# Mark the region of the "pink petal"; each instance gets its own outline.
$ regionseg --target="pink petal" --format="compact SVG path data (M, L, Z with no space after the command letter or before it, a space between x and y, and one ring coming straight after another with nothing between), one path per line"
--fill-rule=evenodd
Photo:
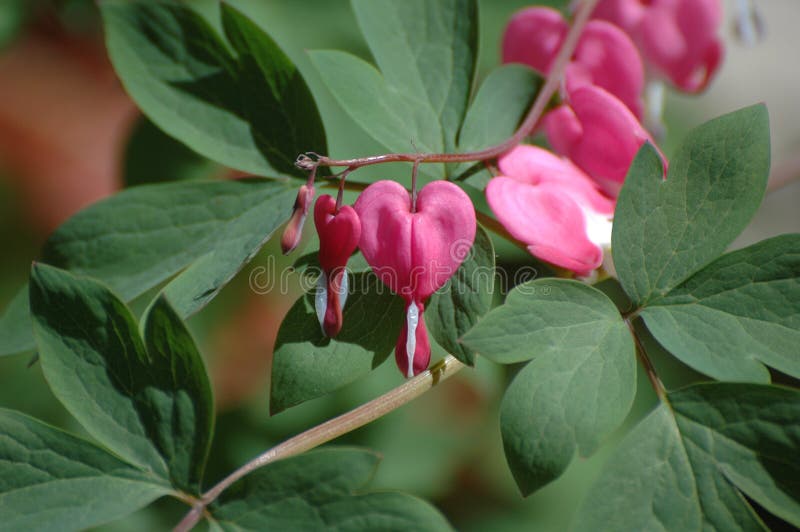
M512 17L504 33L502 48L503 63L522 63L530 66L542 74L546 74L568 30L568 26L560 12L550 8L535 7L521 10Z
M381 280L408 301L422 301L444 285L463 261L474 240L476 228L476 220L473 206L466 193L453 183L437 180L422 188L417 197L416 212L411 213L411 199L409 193L395 181L380 181L371 185L361 193L354 206L362 221L362 233L359 246L367 261Z
M579 275L587 275L602 264L603 254L602 249L590 241L586 234L586 219L583 211L576 201L564 190L555 183L547 183L537 186L526 185L508 177L500 176L491 180L486 190L487 201L500 222L515 238L527 244L530 253L548 262L574 271Z
M361 222L355 210L347 205L343 205L336 212L336 201L329 195L324 195L319 197L316 203L314 213L314 219L320 242L319 259L322 269L329 272L337 268L344 267L357 246L361 235Z
M644 3L639 0L600 0L596 6L592 14L592 18L609 21L629 33L637 27L647 7Z
M613 216L615 201L603 193L597 183L571 162L537 146L525 145L520 145L501 157L498 162L498 167L503 175L514 180L531 185L536 185L546 183L555 185L571 196L577 203L595 213L609 218Z
M582 85L594 84L608 91L624 102L636 116L641 116L642 110L641 96L644 86L644 70L641 58L635 44L624 32L614 25L604 21L593 20L587 24L574 55L573 62L566 76L567 91L570 93Z
M281 247L284 254L288 254L296 248L300 241L305 220L315 192L313 186L302 185L299 189L291 217L285 228L281 238Z
M609 195L616 196L632 161L638 150L645 141L652 140L636 118L625 105L611 94L598 87L586 86L576 90L569 95L569 105L571 111L563 108L545 117L545 129L549 141L556 151L566 156L598 182ZM580 137L573 134L579 127L581 131Z

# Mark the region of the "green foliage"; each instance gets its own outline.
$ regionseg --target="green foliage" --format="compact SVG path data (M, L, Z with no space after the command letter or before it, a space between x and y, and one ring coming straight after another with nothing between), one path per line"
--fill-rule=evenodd
M415 0L396 2L389 0L353 0L352 5L361 29L379 69L356 57L341 51L316 51L309 54L326 85L342 108L368 133L390 151L406 152L413 148L421 152L435 153L455 150L458 131L465 114L475 72L478 40L477 2L473 0L445 0L434 2ZM426 165L419 170L437 178L443 177L443 167L439 165Z
M612 530L761 530L766 528L743 496L744 494L770 512L796 526L800 526L800 490L796 479L800 476L800 465L794 459L800 451L800 392L785 388L753 384L719 383L693 386L669 395L668 402L660 405L625 438L605 466L578 516L575 528L579 530L607 529Z
M575 281L543 279L517 286L509 295L506 304L492 311L463 338L465 343L493 360L504 363L517 362L533 358L517 375L506 392L500 411L500 425L507 460L522 493L527 495L560 476L570 463L576 451L583 457L592 454L607 435L621 424L632 404L636 389L634 345L629 331L612 302L601 292Z
M636 304L644 305L662 296L719 256L748 223L760 204L768 178L770 148L768 115L764 105L755 105L710 121L692 131L671 160L667 179L663 179L661 160L651 145L646 145L640 150L629 171L616 207L612 239L615 265L622 285Z
M499 67L492 71L483 82L467 112L458 137L458 152L468 152L483 149L498 144L513 135L531 105L541 85L541 77L527 66L516 64L507 64ZM460 174L475 163L464 163L456 169L455 174Z
M11 43L18 34L28 16L26 4L23 0L3 0L0 4L0 50Z
M642 311L642 316L648 328L664 347L684 362L697 370L720 380L747 380L769 382L769 373L762 363L769 365L784 373L800 378L800 358L797 353L800 342L800 235L783 235L728 254L715 261Z
M326 394L360 378L382 363L393 349L402 324L404 303L402 299L392 294L372 272L350 274L350 292L343 310L343 327L336 339L327 338L323 333L316 314L314 303L316 288L312 289L297 301L286 316L279 330L273 355L270 401L270 412L274 414L292 406Z
M143 117L135 125L126 146L123 172L126 186L132 186L173 181L198 179L211 177L219 168L212 162L196 153L165 133L149 120Z
M161 479L124 462L100 447L17 412L0 408L0 530L85 529L124 516L170 492L168 485Z
M459 338L473 327L480 317L490 310L494 286L495 260L494 248L489 236L480 225L476 233L475 241L465 260L443 287L431 296L426 306L425 317L428 330L440 345L449 353L470 366L474 365L475 355L473 351L459 342Z
M284 183L255 179L237 181L202 181L141 186L123 191L80 212L59 227L46 243L43 253L43 262L103 281L125 301L131 300L174 276L163 290L180 316L185 317L204 307L221 289L256 253L280 224L289 217L296 190ZM11 335L0 335L0 354L9 354L32 348L26 301L18 299L0 321L0 332L11 331Z
M212 517L223 530L319 530L360 531L375 530L404 532L408 530L446 531L452 530L442 515L430 505L412 496L394 492L364 492L364 487L370 480L378 464L379 458L376 454L356 449L340 448L319 450L273 463L250 474L226 491L211 509Z
M222 22L227 42L222 39L207 21L185 3L169 0L103 0L100 4L106 31L106 42L112 62L126 89L149 118L162 129L204 156L231 167L261 175L275 174L304 175L293 165L297 154L311 150L323 153L327 151L323 125L314 100L301 74L270 37L251 21L227 4L222 4Z
M138 331L136 321L121 301L102 285L90 279L75 277L67 272L45 265L35 265L31 277L31 308L34 319L34 329L44 374L53 392L89 433L120 456L156 476L170 480L176 488L198 493L212 435L214 414L210 385L201 358L181 321L163 297L156 301L147 317L143 342Z

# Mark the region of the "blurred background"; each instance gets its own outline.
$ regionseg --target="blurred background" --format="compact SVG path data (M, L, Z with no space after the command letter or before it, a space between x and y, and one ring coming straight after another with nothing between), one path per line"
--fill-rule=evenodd
M104 52L102 30L94 2L87 0L0 0L0 314L28 277L29 267L49 233L76 211L123 188L168 180L230 177L236 174L195 154L163 134L142 117L119 83ZM563 477L529 498L521 499L504 461L497 420L499 399L515 368L500 367L479 359L477 366L382 419L336 442L369 447L385 455L372 487L404 490L429 499L461 530L563 530L623 428L591 459L576 459ZM372 398L403 381L390 359L370 376L338 392L269 417L267 405L272 344L283 316L299 293L256 295L248 288L248 272L276 254L279 267L289 265L272 241L211 305L188 322L211 371L218 408L217 432L207 476L209 484L271 445ZM733 1L725 2L726 57L720 72L704 95L690 96L669 93L666 106L667 137L664 146L668 155L689 128L720 114L762 101L767 103L771 118L774 192L769 193L754 221L734 245L738 247L781 233L800 231L800 140L800 72L796 57L800 44L796 28L800 12L798 0L756 1L764 28L763 38L751 48L736 40ZM228 0L263 26L298 65L308 81L322 111L332 155L344 157L381 153L381 149L338 108L309 63L305 49L338 48L371 59L347 0ZM0 358L0 406L20 410L70 430L82 432L49 392L37 364L29 365L32 353ZM499 39L508 16L529 2L505 0L481 0L480 78L499 62ZM168 529L176 523L186 508L175 501L162 501L123 521L106 526L110 530ZM656 365L670 388L703 378L662 353L652 341ZM626 426L642 418L656 399L642 374L636 404ZM511 269L531 258L499 246L499 263ZM196 1L213 18L213 1ZM374 176L387 170L373 167L358 172ZM133 307L144 308L147 295Z

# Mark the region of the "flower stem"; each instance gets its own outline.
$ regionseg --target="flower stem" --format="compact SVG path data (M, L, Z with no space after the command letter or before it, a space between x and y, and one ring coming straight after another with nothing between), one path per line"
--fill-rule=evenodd
M636 330L631 319L627 316L624 320L630 331L635 343L637 357L645 370L650 381L657 395L662 402L667 402L667 392L665 386L658 376L654 366L649 358Z
M174 532L184 532L189 530L198 522L205 512L206 507L212 502L227 488L235 482L252 471L277 460L299 454L325 443L365 425L404 405L462 369L464 365L449 354L436 365L381 396L350 411L289 439L258 456L232 473L210 489L192 508L175 528Z
M560 86L563 73L573 54L583 29L598 0L584 0L577 8L572 26L558 53L547 78L537 97L522 123L512 136L501 143L479 151L460 153L437 153L431 154L409 153L395 153L340 160L313 153L300 154L295 164L301 169L310 170L320 166L357 168L377 164L395 162L444 163L472 162L493 159L515 147L531 134L546 108L547 104Z

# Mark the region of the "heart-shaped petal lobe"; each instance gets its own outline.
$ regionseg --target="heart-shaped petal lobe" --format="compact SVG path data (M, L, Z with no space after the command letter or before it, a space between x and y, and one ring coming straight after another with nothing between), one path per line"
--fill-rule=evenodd
M412 213L411 196L399 183L386 180L374 183L362 192L354 206L361 220L362 232L359 246L366 260L383 282L407 301L424 301L450 278L466 257L474 241L476 226L474 209L468 196L455 184L444 181L435 181L422 188L417 197L416 211Z

